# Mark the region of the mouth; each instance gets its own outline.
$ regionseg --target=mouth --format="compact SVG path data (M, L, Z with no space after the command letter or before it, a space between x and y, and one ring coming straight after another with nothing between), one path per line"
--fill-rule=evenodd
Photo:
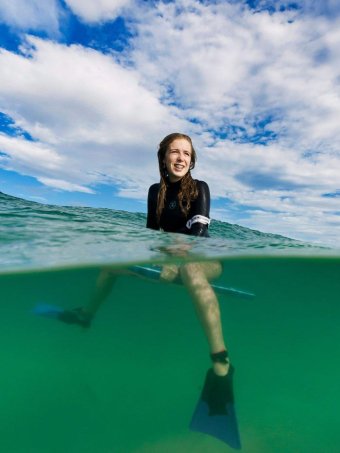
M178 171L180 171L184 169L185 167L184 165L178 164L174 164L174 168Z

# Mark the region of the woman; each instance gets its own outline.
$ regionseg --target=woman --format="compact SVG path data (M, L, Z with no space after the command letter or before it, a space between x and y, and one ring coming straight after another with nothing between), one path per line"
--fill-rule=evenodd
M154 184L149 188L148 199L147 228L199 236L208 236L210 201L209 186L203 181L194 180L191 175L191 171L195 166L197 158L191 139L187 134L173 133L164 138L159 145L158 158L160 177L160 183ZM204 329L208 342L215 375L224 376L228 375L229 365L228 355L223 337L218 300L209 283L209 279L218 277L222 271L220 263L187 263L179 267L175 266L164 266L161 276L164 280L171 281L180 275L192 298L196 311Z
M206 262L204 263L186 263L180 266L164 266L161 275L164 280L172 281L179 275L190 294L208 341L213 368L208 370L200 399L194 412L190 425L191 430L203 432L218 438L238 450L241 446L235 412L232 379L234 369L229 363L228 355L223 337L218 300L209 282L210 279L215 278L221 274L221 265L217 263ZM158 158L160 177L160 183L152 185L149 190L148 201L147 227L172 232L200 236L208 236L210 197L208 185L202 181L194 180L191 175L191 171L194 167L196 162L196 153L189 135L174 133L165 137L159 145Z

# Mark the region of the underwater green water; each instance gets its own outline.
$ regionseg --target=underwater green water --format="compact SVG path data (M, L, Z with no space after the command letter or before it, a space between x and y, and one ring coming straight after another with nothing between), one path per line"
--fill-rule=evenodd
M181 261L220 260L223 264L223 275L214 283L256 293L256 298L246 299L219 294L224 334L235 371L234 382L236 406L243 452L250 453L340 453L339 411L340 397L339 333L340 251L253 230L224 222L212 221L209 239L151 231L145 228L146 214L84 207L64 207L38 204L0 193L0 335L1 339L0 408L0 451L6 453L135 453L227 452L232 450L227 445L207 435L191 432L188 427L210 364L208 347L188 294L183 286L152 281L134 276L120 275L89 330L34 315L33 308L38 304L45 303L70 309L85 304L91 299L101 267L109 265L117 272L133 264L161 264Z
M15 270L0 274L1 325L0 422L1 451L8 453L115 453L222 452L233 451L227 445L209 436L189 431L188 426L202 387L206 371L210 366L207 344L185 288L177 285L150 281L132 276L120 276L89 330L33 315L32 308L42 302L72 308L87 303L93 290L100 268L93 266L22 272ZM244 299L223 295L219 295L225 336L232 362L236 369L234 380L236 405L243 452L248 453L338 453L340 449L340 367L338 356L340 341L340 257L241 256L223 259L224 272L217 283L255 292L255 299Z

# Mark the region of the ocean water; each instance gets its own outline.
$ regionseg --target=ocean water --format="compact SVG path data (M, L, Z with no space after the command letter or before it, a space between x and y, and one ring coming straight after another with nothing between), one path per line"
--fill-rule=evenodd
M207 344L194 312L189 295L183 286L159 282L121 273L133 264L180 264L186 261L220 261L223 265L223 273L214 283L253 292L256 297L247 299L219 293L224 334L235 370L234 383L236 406L243 451L247 453L338 453L340 449L339 413L340 393L340 366L337 358L340 342L340 252L220 222L212 222L210 239L156 232L145 229L145 215L105 209L47 206L0 194L0 333L1 341L0 406L0 448L4 453L112 453L227 452L233 449L215 438L188 430L188 426L210 364ZM119 274L89 330L34 315L33 308L42 302L71 309L87 303L93 293L98 276L103 268Z

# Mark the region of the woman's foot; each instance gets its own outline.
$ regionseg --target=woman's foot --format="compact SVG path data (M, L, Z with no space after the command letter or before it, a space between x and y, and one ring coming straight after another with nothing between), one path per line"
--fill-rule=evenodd
M230 366L230 362L224 363L215 362L214 364L213 362L213 369L214 373L218 376L226 376L228 373Z
M228 373L230 365L228 354L227 350L222 350L222 351L210 354L211 359L213 362L213 369L214 373L218 376L226 376Z
M207 373L202 395L202 400L208 404L210 416L217 415L224 415L228 414L228 405L234 403L233 386L233 375L234 369L232 365L230 365L227 374L223 375L218 375L210 368Z
M208 370L204 387L202 393L202 399L207 402L209 409L209 415L218 415L227 414L227 405L233 401L232 377L234 369L233 368L229 361L228 353L225 349L221 351L209 354L214 366Z
M92 319L92 315L84 310L82 307L78 307L71 310L65 310L59 314L58 319L63 322L69 324L76 324L82 326L80 327L89 328L91 325Z

